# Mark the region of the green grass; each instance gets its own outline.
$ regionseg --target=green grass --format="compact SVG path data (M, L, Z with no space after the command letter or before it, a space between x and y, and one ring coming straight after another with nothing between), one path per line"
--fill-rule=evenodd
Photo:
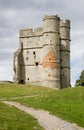
M19 96L31 95L38 94L40 95L37 97L26 98L14 100L15 101L19 102L27 106L31 106L37 109L43 109L48 111L54 115L55 115L61 118L66 120L77 124L82 127L84 127L84 87L69 88L65 89L58 90L48 89L50 88L39 87L23 85L7 84L9 85L4 84L0 86L0 97L2 98L4 97L9 99L7 100L11 100L8 98L12 97ZM5 92L5 96L4 94Z
M45 130L41 128L37 122L37 120L36 120L31 116L13 107L9 107L9 106L4 104L0 102L0 130Z
M35 107L33 108L39 109L43 109L49 111L51 113L68 121L73 122L79 125L80 126L84 127L84 88L80 87L81 88L74 88L59 90L56 91L54 90L50 92L47 92L46 90L46 94L43 95L39 97L31 98L20 99L16 101L20 102L25 105Z
M33 86L23 85L15 84L11 84L5 83L7 84L0 84L0 98L7 98L8 99L13 97L24 96L36 95L40 95L46 93L46 91L51 91L51 90L47 88L43 89L43 87L37 87L35 86L31 87Z

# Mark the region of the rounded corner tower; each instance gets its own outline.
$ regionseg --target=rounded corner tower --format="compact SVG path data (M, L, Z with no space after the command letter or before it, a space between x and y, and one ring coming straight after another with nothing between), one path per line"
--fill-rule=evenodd
M60 29L59 31L60 25L60 18L56 15L50 15L52 16L45 15L44 19L43 20L43 35L44 39L43 46L43 69L44 73L42 74L44 74L43 78L44 76L44 80L43 82L45 86L49 86L50 88L50 86L54 88L59 88L61 87L60 80L60 40L59 42L60 37L59 32L60 34Z
M60 20L60 44L61 42L60 49L60 54L61 60L60 58L61 64L60 63L61 70L61 86L62 88L69 87L70 87L70 21L69 20L65 20L64 22L64 20Z

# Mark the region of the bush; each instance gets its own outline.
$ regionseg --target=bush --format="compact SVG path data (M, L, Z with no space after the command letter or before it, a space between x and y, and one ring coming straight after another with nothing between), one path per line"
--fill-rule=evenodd
M80 77L78 77L80 78L76 80L75 86L84 86L84 69L81 73Z

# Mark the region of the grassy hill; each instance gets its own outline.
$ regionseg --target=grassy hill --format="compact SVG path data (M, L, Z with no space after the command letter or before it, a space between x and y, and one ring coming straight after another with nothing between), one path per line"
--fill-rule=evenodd
M56 90L48 88L32 86L25 85L7 84L0 84L0 98L6 98L6 100L11 100L19 102L27 106L33 107L37 109L42 109L46 110L55 115L61 118L66 120L77 124L82 127L84 127L84 87L68 88L66 89ZM35 97L23 97L28 95L30 96L35 95L39 95ZM24 98L11 99L11 98L16 97L20 97L20 96ZM0 115L0 124L1 122L2 117ZM40 128L36 130L39 130L43 128ZM2 106L1 103L0 106ZM5 119L4 122L5 124Z

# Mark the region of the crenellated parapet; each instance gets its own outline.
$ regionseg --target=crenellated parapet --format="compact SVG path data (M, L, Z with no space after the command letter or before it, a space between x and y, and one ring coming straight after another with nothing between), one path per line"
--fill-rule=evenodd
M35 29L34 30L34 35L39 36L39 35L43 35L43 27L39 27Z
M19 32L20 35L20 38L24 38L27 37L35 35L34 34L32 27L31 29L26 29L20 30L20 34Z
M67 20L60 19L60 27L64 27L62 26L67 27L71 28L70 27L70 20L66 19Z
M60 35L61 39L71 40L70 39L70 20L65 20L61 19L60 22Z
M36 28L34 31L31 27L31 29L28 29L20 30L20 38L33 37L39 36L43 34L43 28L39 27L40 28Z

